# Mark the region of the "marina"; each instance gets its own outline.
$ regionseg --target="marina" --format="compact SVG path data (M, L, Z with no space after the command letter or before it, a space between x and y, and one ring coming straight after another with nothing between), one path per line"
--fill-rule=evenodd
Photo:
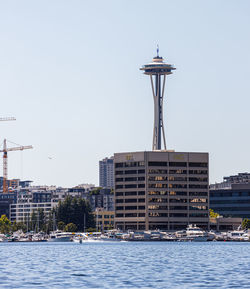
M175 242L173 241L182 242L196 242L219 241L224 241L250 242L250 230L237 230L225 232L205 231L195 225L189 225L186 230L184 230L173 232L165 232L160 230L135 232L132 231L122 232L118 230L111 230L103 233L99 232L92 232L88 233L78 232L75 233L71 232L64 232L59 230L51 232L50 234L46 234L43 232L36 233L32 232L23 233L21 230L13 233L12 235L8 235L0 234L0 242L73 242L77 243L105 241L134 241L144 241L151 242L156 241Z

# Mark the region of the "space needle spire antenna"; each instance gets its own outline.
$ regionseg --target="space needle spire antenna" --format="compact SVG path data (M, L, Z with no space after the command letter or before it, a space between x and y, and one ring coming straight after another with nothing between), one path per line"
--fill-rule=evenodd
M170 64L165 63L162 57L159 56L159 47L157 44L157 56L153 58L152 62L141 67L140 70L144 71L144 75L145 74L150 76L151 83L154 102L154 118L153 137L152 150L162 150L162 139L164 143L164 150L167 149L166 145L166 141L164 128L163 121L163 100L164 92L165 88L166 76L172 74L172 70L176 69Z

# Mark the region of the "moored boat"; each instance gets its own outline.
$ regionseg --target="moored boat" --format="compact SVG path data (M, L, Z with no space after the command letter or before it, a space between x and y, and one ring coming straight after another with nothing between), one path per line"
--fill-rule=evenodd
M72 241L74 234L70 232L55 231L53 232L49 235L49 237L47 241L50 242L68 242Z

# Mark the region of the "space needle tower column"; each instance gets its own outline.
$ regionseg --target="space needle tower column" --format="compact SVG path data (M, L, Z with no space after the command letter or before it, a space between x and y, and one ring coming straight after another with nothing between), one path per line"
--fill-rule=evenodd
M161 144L162 138L164 143L164 148L166 151L166 142L163 121L163 99L165 87L166 76L173 73L171 71L176 69L172 65L164 63L163 58L159 56L159 48L157 48L157 56L153 58L152 62L141 67L140 70L143 70L145 75L150 75L152 89L154 102L154 120L153 137L153 141L152 150L161 150Z

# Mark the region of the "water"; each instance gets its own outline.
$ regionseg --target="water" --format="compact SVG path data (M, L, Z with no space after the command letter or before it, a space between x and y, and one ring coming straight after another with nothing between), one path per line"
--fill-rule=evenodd
M249 276L250 268L250 243L231 243L219 242L197 243L162 242L105 242L101 243L86 243L82 244L72 243L0 243L0 288L110 288L238 288L250 288L250 280Z

